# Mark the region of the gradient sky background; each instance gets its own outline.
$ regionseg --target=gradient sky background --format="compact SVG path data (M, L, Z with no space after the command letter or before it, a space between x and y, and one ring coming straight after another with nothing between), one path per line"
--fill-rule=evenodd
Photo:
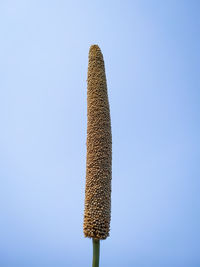
M200 150L200 80L199 76L200 68L200 2L195 0L187 1L146 1L94 1L1 0L0 5L0 179L0 267L38 267L91 266L92 250L91 240L84 238L82 229L84 205L87 107L86 98L86 88L88 53L91 44L99 44L104 55L112 120L113 146L112 216L110 237L101 243L101 267L117 266L154 267L200 267L200 211L200 170L199 166Z

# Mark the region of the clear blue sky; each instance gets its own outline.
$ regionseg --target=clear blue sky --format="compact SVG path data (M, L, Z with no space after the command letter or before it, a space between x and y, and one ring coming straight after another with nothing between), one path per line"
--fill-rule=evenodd
M82 229L84 204L86 140L86 88L88 53L91 44L98 44L104 55L111 112L113 140L112 219L110 237L101 243L101 267L108 267L196 267L200 266L199 242L200 238L200 170L199 166L200 150L200 51L200 2L195 0L141 1L93 1L1 0L0 5L0 255L0 267L38 267L91 266L92 248L91 240L84 238Z

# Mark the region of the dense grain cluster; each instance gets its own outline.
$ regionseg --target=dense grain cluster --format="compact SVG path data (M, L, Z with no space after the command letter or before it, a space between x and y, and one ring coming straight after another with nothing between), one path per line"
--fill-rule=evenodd
M109 234L111 210L111 180L112 172L111 168L112 158L112 144L111 129L110 112L107 91L107 87L104 63L103 56L100 49L97 45L91 45L89 53L89 59L87 83L87 150L86 173L85 203L84 222L84 233L85 237L89 237L97 239L106 239Z

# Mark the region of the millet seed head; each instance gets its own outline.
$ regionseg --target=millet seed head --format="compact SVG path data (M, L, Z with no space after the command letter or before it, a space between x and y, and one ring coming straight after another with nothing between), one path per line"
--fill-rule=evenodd
M112 143L111 128L110 111L108 99L106 77L103 56L98 45L91 45L89 53L89 58L87 82L87 148L86 171L85 203L84 218L84 223L83 228L85 237L88 237L98 239L105 239L109 236L111 213L111 198L112 158Z

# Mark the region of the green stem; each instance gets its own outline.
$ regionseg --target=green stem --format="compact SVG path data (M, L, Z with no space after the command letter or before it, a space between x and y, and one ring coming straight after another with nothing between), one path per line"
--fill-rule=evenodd
M92 267L99 267L99 262L100 246L100 240L96 239L93 238L93 262Z

